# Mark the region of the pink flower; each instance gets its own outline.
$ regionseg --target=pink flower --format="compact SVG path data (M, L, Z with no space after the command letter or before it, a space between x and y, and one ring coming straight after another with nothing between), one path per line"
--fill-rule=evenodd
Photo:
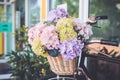
M46 27L48 26L42 23L38 23L38 24L28 30L28 40L31 45L33 41L34 40L38 38L40 38L40 36L42 32L42 30Z
M43 45L45 45L48 49L52 49L57 48L58 43L59 45L58 35L56 31L56 30L55 26L51 25L49 26L48 26L45 28L43 30L40 37Z
M74 24L74 28L76 31L81 29L82 25L83 27L83 23L79 18L75 18L74 20L73 18Z
M82 26L80 32L79 30L78 35L82 35L84 38L85 39L89 39L89 37L93 34L92 29L92 27L85 24L85 25Z
M53 25L48 26L48 25L41 23L39 23L33 27L29 29L28 34L28 40L31 45L32 43L32 42L38 38L40 38L40 39L42 43L41 44L46 46L48 50L49 49L55 49L56 47L56 50L59 43L58 35L56 29L57 28Z
M78 34L79 35L81 35L85 38L83 39L89 39L89 37L93 34L92 29L93 28L89 25L87 25L87 24L82 22L79 18L75 18L74 21L74 28L76 32L77 30Z
M28 40L29 44L33 44L32 43L35 38L34 31L38 30L37 29L36 27L33 27L29 29L28 32Z

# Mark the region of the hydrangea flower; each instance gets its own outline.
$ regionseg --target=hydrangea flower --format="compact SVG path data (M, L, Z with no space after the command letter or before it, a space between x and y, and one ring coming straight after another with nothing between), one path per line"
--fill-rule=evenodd
M33 44L32 43L35 39L39 38L41 34L43 29L46 27L47 27L47 25L42 23L39 23L37 24L33 27L28 30L28 40L29 44Z
M84 36L82 37L86 40L90 38L89 37L93 34L92 29L92 27L91 26L84 23L80 20L80 19L76 18L72 21L74 21L74 28L76 32L77 30L78 35Z
M60 19L64 17L69 17L69 14L66 12L68 11L66 11L62 8L59 8L52 10L48 13L47 20L49 22L56 22Z
M60 52L64 58L65 60L69 60L73 59L78 56L79 56L79 55L82 51L83 46L84 48L84 43L83 43L79 40L76 39L78 38L74 38L71 40L67 40L63 42L59 45Z
M57 49L58 48L59 40L58 35L56 31L56 27L53 25L51 25L49 26L43 23L40 23L38 24L33 27L29 29L28 34L28 40L30 44L31 44L33 48L32 48L35 53L38 54L42 53L40 49L41 46L44 46L48 49ZM38 48L36 48L37 45Z
M35 51L36 55L40 55L46 57L48 55L47 51L46 53L44 49L46 48L41 44L41 42L39 38L35 39L31 45L32 45L32 49L34 53Z
M56 29L57 28L53 25L49 25L51 26L48 26L43 29L41 34L40 37L41 40L43 45L44 45L48 48L46 49L57 49L59 44L59 40L58 35Z
M66 40L70 40L76 37L77 37L77 33L74 31L73 26L73 19L71 18L63 18L59 20L56 25L57 29L59 33L60 42L61 40L62 42Z

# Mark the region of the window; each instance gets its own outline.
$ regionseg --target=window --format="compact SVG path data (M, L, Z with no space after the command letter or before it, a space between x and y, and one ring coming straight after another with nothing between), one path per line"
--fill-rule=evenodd
M40 0L29 0L29 22L31 28L33 26L40 21Z

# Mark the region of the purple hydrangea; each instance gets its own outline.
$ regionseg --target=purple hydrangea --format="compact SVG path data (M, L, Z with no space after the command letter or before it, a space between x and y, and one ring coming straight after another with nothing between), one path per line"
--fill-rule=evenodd
M83 46L84 48L84 43L83 43L79 40L76 39L78 38L74 38L74 39L67 41L62 42L59 46L60 52L64 58L64 59L68 61L69 60L73 59L78 56L79 56L79 55L82 51Z
M62 8L56 8L55 10L51 10L48 14L47 19L48 22L56 22L60 19L64 17L69 17L69 14L66 12L68 11L66 11Z

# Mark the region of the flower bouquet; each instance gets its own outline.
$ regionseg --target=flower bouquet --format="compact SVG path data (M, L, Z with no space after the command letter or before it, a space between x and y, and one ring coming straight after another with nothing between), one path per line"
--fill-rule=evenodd
M71 17L64 9L60 8L56 8L55 10L51 10L48 14L46 21L43 21L37 24L33 27L29 29L28 34L28 40L31 45L33 52L34 52L38 55L40 55L46 57L47 57L48 60L52 71L57 74L60 75L72 75L74 72L76 68L76 59L81 53L84 46L85 46L84 43L92 34L92 31L91 26L90 26L76 18Z

